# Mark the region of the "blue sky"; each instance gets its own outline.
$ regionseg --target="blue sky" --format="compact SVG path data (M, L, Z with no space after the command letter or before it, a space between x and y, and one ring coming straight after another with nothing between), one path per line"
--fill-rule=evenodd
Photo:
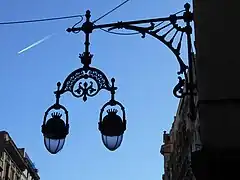
M92 65L104 71L109 78L115 77L118 88L116 98L126 107L127 119L127 129L122 144L116 152L109 152L102 143L97 126L100 108L109 98L109 94L103 90L96 97L88 99L85 103L80 99L73 98L69 92L61 98L61 103L68 108L70 119L70 131L63 150L56 155L50 155L44 147L41 129L44 111L55 102L53 92L56 88L56 83L63 80L71 72L81 66L78 56L84 49L83 43L84 37L82 33L76 34L68 34L65 29L76 23L78 19L19 25L1 25L0 32L1 36L0 47L0 79L1 85L0 94L1 106L0 110L1 116L1 130L8 131L19 147L25 147L29 155L35 163L42 180L64 180L68 179L75 180L80 179L129 180L160 180L163 172L163 158L159 152L162 141L163 130L169 130L177 109L178 101L172 94L172 89L177 81L176 71L180 68L173 54L162 44L150 36L143 39L139 35L129 36L118 36L109 34L99 30L94 32L91 36L91 51L94 55ZM95 0L81 1L74 0L62 1L51 0L35 1L27 0L23 1L1 1L0 10L0 22L7 21L44 18L69 15L84 14L87 9L91 10L93 20L124 1L116 0L105 0L99 1ZM97 23L103 23L165 16L183 9L183 4L191 1L173 0L131 0L122 7ZM56 34L43 43L21 54L17 54L21 49L51 34Z

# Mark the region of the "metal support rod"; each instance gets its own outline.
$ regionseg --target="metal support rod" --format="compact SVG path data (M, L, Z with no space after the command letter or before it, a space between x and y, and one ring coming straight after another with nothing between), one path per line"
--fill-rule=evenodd
M61 93L60 92L60 88L61 84L59 81L57 84L57 91L55 91L56 101L55 105L58 106L59 106L59 101Z
M186 28L187 40L188 58L188 63L189 67L188 72L189 80L187 86L187 90L189 91L190 99L190 106L189 104L190 112L190 118L191 120L195 120L195 110L194 93L194 89L193 68L193 64L192 47L191 36L192 32L192 28L190 22L191 22L190 19L191 19L190 16L192 15L190 11L190 6L191 5L187 4L184 6L186 11L184 14L184 19L186 23Z
M121 25L128 25L132 24L130 25L140 24L151 23L165 21L170 21L171 17L170 15L170 17L160 18L155 18L142 20L130 21L122 22L112 23L107 24L95 25L94 24L93 29L97 29L104 28L113 27L119 25L119 23L121 23ZM184 19L184 16L176 16L176 18L177 20Z
M173 16L175 16L176 20L179 20L184 19L184 16L179 16L172 15L172 16L161 18L156 18L140 20L130 21L122 22L122 21L115 23L102 24L98 25L93 25L92 23L92 30L97 29L112 27L118 26L121 22L121 25L126 26L124 25L128 25L132 24L130 25L142 24L158 22L166 21L170 21L172 17ZM84 31L85 27L83 26L81 27L75 27L69 28L68 27L67 32L71 32ZM90 11L89 12L90 14Z
M93 26L91 21L90 23L90 19L91 15L89 10L87 10L85 15L86 19L85 23L83 23L83 24L81 28L81 29L85 34L85 43L84 41L85 46L85 50L83 54L80 54L81 61L85 68L89 67L89 66L91 63L92 54L91 56L89 48L90 44L90 35L92 32L92 28ZM69 28L67 31L69 32L74 31L74 26L73 28Z
M115 80L113 77L111 80L112 85L111 86L111 101L114 102L115 100L115 91L116 89L115 84Z
M85 46L85 52L87 56L90 52L89 50L90 42L89 37L91 32L89 32L88 26L90 22L90 17L91 17L89 9L87 12L86 10L86 16L85 14L86 20L85 24L84 25L88 28L85 28L85 32L84 30L86 36L85 37L85 44L84 42Z

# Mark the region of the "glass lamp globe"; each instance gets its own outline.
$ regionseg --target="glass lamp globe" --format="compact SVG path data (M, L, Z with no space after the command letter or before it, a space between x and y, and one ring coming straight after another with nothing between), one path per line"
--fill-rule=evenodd
M111 150L109 151L114 151L121 145L123 138L123 134L119 136L107 136L102 134L102 139L103 143L107 149Z
M68 128L65 123L61 118L62 115L59 113L52 113L52 118L50 118L42 128L43 133L44 137L44 143L46 148L51 154L55 154L59 152L63 147L65 142L65 140L68 130Z
M63 147L65 142L65 138L63 139L53 139L45 137L44 138L44 142L45 146L47 149L51 154L55 154L59 152L61 150L62 150Z
M99 130L101 131L103 144L105 145L105 147L111 151L115 151L121 144L123 139L123 135L126 128L126 124L125 123L117 113L117 110L115 109L111 109L107 111L108 113L99 124Z

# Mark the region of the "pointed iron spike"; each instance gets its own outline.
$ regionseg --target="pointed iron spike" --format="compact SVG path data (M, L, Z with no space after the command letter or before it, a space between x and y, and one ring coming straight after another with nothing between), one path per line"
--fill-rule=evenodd
M57 82L57 91L59 91L60 90L61 82Z
M115 78L112 78L111 81L113 83L115 83Z
M188 3L187 2L184 6L184 7L187 12L190 8L192 6Z
M91 14L90 10L87 10L85 16L88 20L90 19L91 15Z

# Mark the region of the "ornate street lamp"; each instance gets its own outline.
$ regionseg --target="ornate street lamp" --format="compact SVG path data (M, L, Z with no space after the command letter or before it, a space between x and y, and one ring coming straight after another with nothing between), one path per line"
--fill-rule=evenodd
M86 11L86 20L81 27L76 27L68 28L67 31L77 33L81 31L85 33L85 51L79 55L83 66L69 74L62 84L59 81L57 91L55 91L56 99L56 103L47 110L44 117L44 121L42 127L42 131L44 136L44 140L47 150L54 154L61 150L64 144L69 129L68 118L68 112L64 106L60 105L59 100L60 96L66 92L70 92L74 97L81 98L85 101L90 97L97 95L100 90L105 89L111 93L111 99L102 106L100 113L99 126L99 130L101 133L103 143L109 151L114 151L120 146L123 139L123 135L126 129L126 119L125 108L120 102L116 101L114 96L117 89L114 84L116 79L111 78L111 85L104 73L98 69L90 66L93 56L89 50L89 36L94 30L99 29L109 32L116 29L124 29L138 31L145 39L146 34L150 35L165 44L173 53L175 55L181 69L177 72L179 81L173 90L174 97L183 98L187 96L189 103L189 113L191 120L195 120L196 116L194 99L196 87L193 78L193 55L191 38L192 30L191 23L193 20L193 15L190 11L190 4L186 3L184 7L183 14L184 15L178 16L177 13L164 18L160 18L140 20L96 25L95 22L90 22L90 10ZM186 36L188 61L188 67L184 62L181 55L181 50L183 39ZM65 121L61 119L62 115L56 112L52 113L52 117L47 121L47 116L51 110L57 111L61 109L65 114ZM117 107L120 107L122 116L118 115ZM149 26L141 27L136 24L150 24ZM177 22L182 21L184 22L184 26L180 26ZM103 117L104 112L107 112L107 115Z
M65 107L59 104L59 97L60 99L59 89L61 85L59 81L57 84L58 88L56 92L55 91L56 97L56 102L53 106L49 107L45 113L42 128L42 132L44 136L44 143L46 148L50 153L55 154L60 151L63 147L65 142L65 139L67 135L69 130L68 117L68 112ZM55 112L51 113L51 118L47 120L47 116L48 116L50 111L52 110L56 111L60 110L61 109L64 111L65 115L65 121L61 119L62 115L61 113L57 112Z
M102 135L102 140L105 147L111 151L113 151L117 149L120 146L123 139L123 134L126 129L126 125L125 110L123 105L119 102L114 99L114 95L115 93L114 91L110 92L112 93L111 100L105 104L104 105L101 110L100 115L99 125L99 129ZM117 114L118 110L116 109L108 109L107 112L108 114L103 118L102 119L103 113L104 111L107 106L118 106L121 108L122 114L122 118L118 115ZM115 79L111 79L113 88L114 86Z

